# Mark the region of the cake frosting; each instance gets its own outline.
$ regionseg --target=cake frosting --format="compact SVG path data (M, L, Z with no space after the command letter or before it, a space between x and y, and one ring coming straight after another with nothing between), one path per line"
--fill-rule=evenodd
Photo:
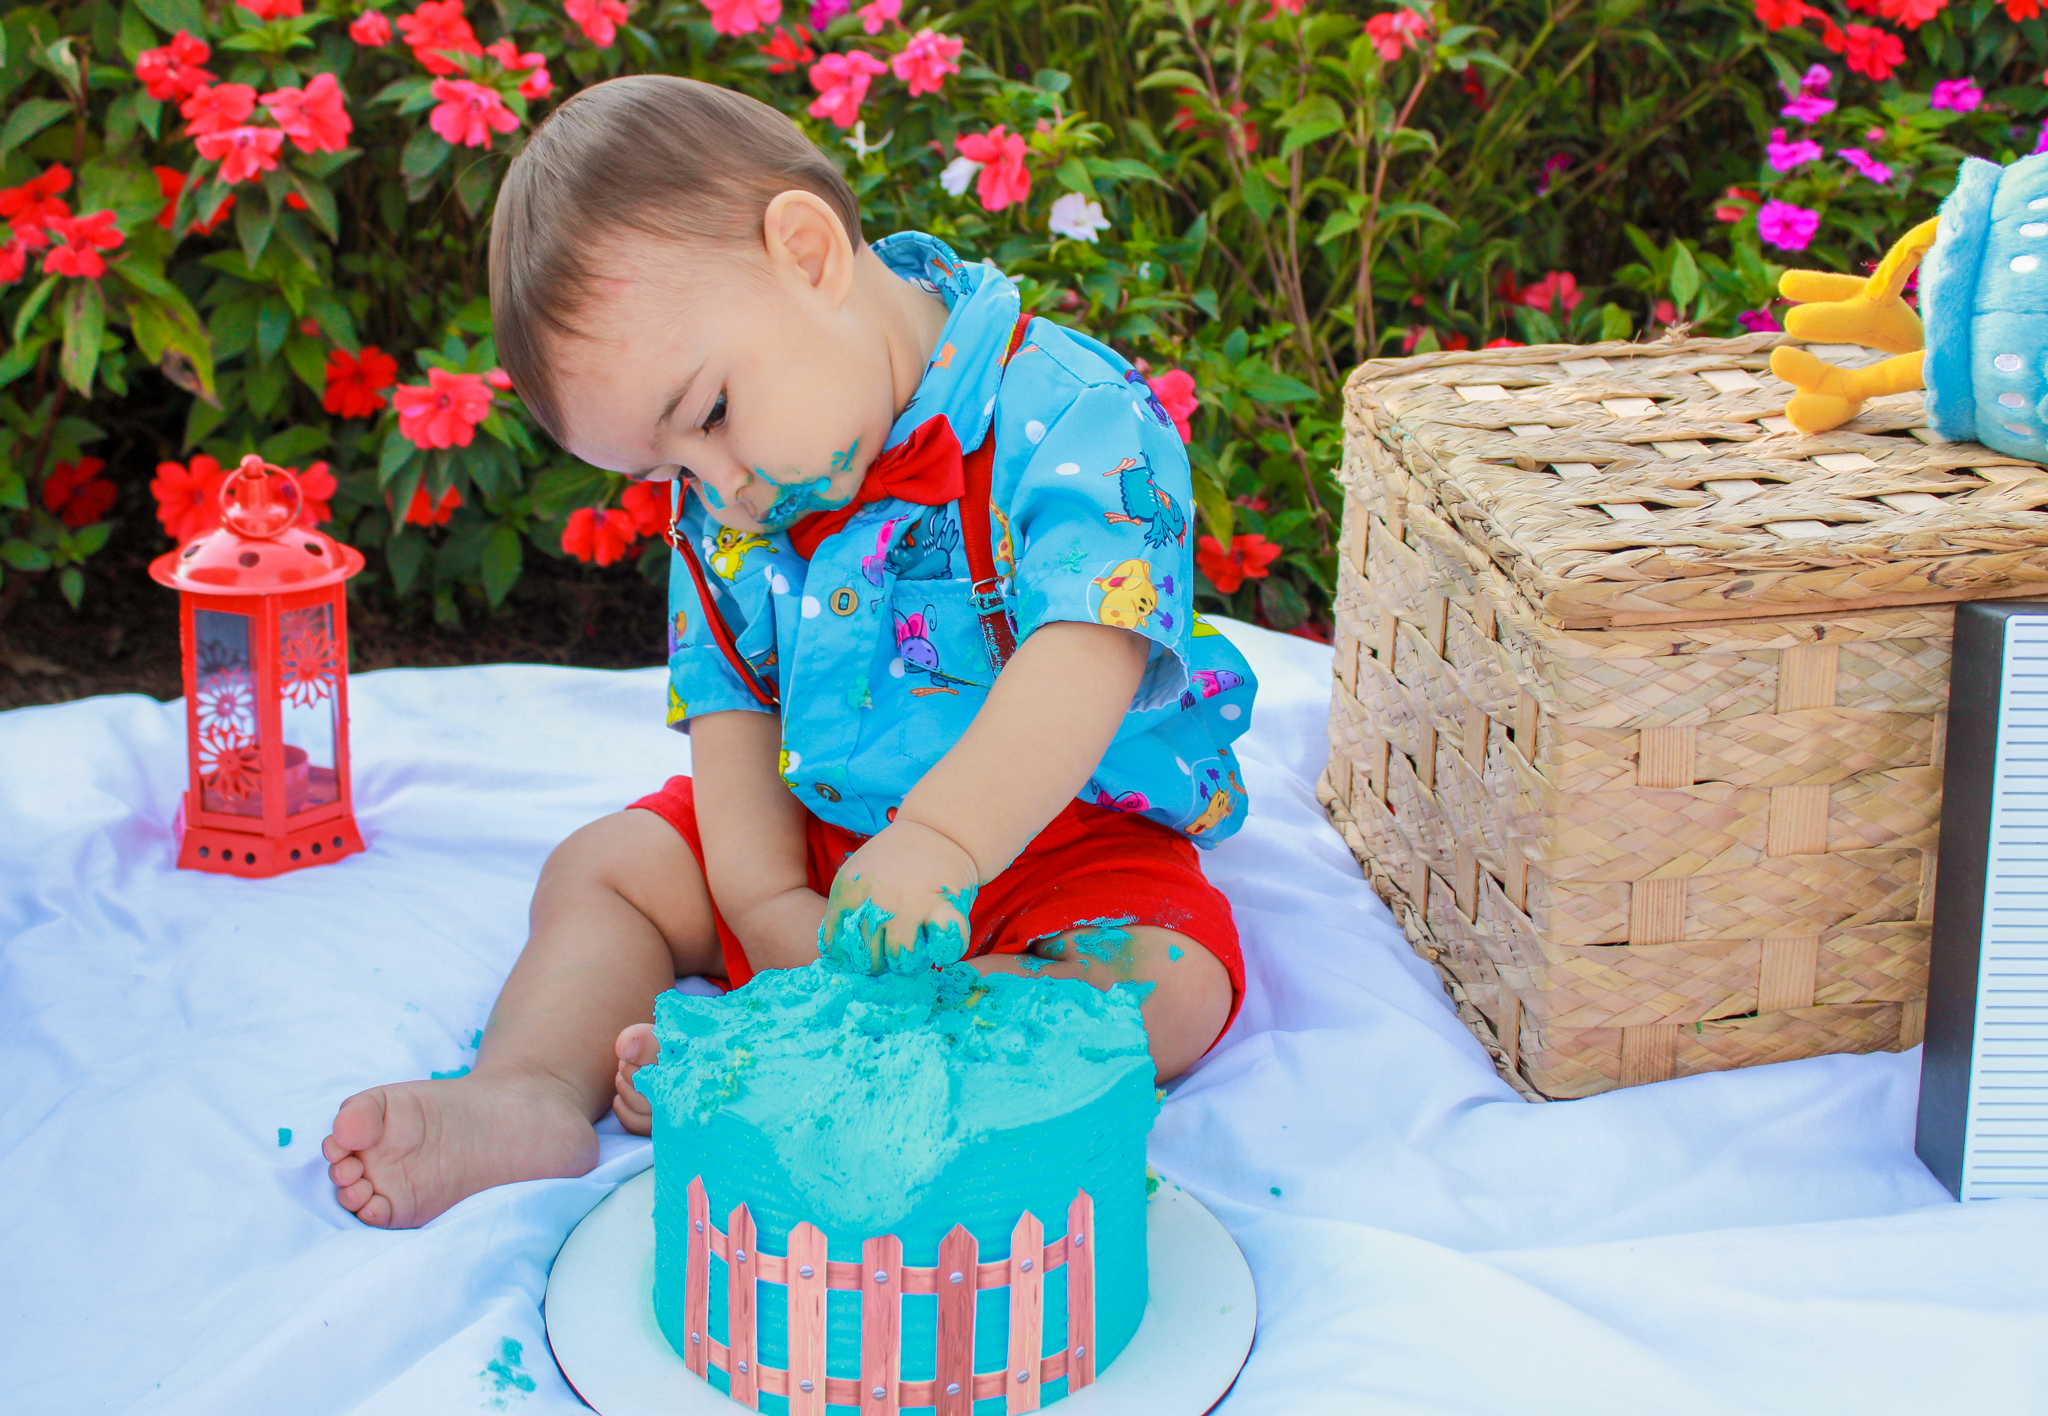
M816 965L762 972L741 989L713 998L664 993L655 1010L661 1060L635 1077L654 1114L657 1321L673 1347L683 1353L689 1184L701 1176L715 1223L746 1203L763 1253L785 1253L792 1228L807 1220L824 1232L831 1261L859 1262L865 1239L895 1234L905 1265L935 1266L941 1240L957 1223L975 1235L983 1264L1008 1257L1012 1228L1027 1209L1043 1223L1048 1247L1065 1236L1069 1203L1083 1189L1094 1203L1096 1371L1106 1368L1135 1333L1147 1301L1145 1138L1158 1107L1139 1005L1146 987L1124 984L1105 991L1075 980L981 973L957 963L956 941L938 938L887 961L895 971L869 973L881 913L850 919ZM902 1381L930 1380L935 1372L936 1298L909 1294L902 1299ZM834 1291L827 1302L826 1373L833 1378L860 1376L860 1295ZM1008 1310L1001 1290L982 1293L976 1305L975 1370L1001 1370L1008 1348ZM787 1313L764 1286L757 1308L758 1361L765 1369L787 1365ZM1067 1346L1065 1284L1044 1284L1043 1352L1056 1354ZM710 1337L728 1341L723 1262L710 1283ZM1064 1380L1046 1383L1042 1402L1065 1395ZM785 1410L784 1399L763 1392L761 1410ZM977 1412L1003 1410L1001 1397L976 1402Z

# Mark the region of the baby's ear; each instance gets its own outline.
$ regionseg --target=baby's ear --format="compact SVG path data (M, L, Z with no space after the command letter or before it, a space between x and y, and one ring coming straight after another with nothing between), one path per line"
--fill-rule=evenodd
M853 289L855 255L852 244L837 213L821 198L808 190L792 189L775 195L764 212L763 237L766 257L774 268L821 295L836 306L844 302Z

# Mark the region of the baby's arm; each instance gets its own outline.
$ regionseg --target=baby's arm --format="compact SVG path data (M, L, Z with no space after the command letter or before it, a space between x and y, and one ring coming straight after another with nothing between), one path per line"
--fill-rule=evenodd
M804 809L784 784L779 774L780 726L776 715L750 710L708 713L691 719L693 771L705 877L712 897L756 969L800 966L816 959L818 930L826 902L807 885Z
M1148 659L1149 642L1135 633L1099 624L1059 621L1043 625L1018 648L961 740L931 768L904 800L894 822L851 856L836 878L824 924L828 939L837 930L840 916L868 899L892 915L886 927L887 951L907 950L921 924L955 928L968 937L962 905L975 887L995 877L1078 792L1096 768L1129 709ZM870 940L871 967L882 968L881 940Z

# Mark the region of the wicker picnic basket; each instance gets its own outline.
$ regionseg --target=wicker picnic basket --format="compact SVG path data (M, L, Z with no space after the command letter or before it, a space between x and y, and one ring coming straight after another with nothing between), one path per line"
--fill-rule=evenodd
M1780 416L1789 390L1767 372L1776 334L1737 339L1519 348L1372 362L1349 380L1331 762L1318 794L1418 951L1437 966L1462 1016L1525 1096L1562 1098L1702 1071L1829 1053L1912 1047L1922 1032L1953 601L2048 592L2048 470L1969 443L1941 444L1924 427L1919 393L1878 401L1838 431L1804 437Z

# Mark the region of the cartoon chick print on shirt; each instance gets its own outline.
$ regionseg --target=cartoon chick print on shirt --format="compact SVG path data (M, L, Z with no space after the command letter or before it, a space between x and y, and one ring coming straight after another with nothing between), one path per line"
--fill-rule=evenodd
M728 581L737 579L747 553L754 548L765 547L773 554L777 550L766 537L722 526L716 536L713 550L709 559L714 573Z
M1150 566L1147 561L1135 559L1122 562L1108 575L1094 579L1092 584L1104 593L1097 611L1097 619L1101 624L1130 629L1145 628L1149 618L1157 607L1159 594L1150 577Z

